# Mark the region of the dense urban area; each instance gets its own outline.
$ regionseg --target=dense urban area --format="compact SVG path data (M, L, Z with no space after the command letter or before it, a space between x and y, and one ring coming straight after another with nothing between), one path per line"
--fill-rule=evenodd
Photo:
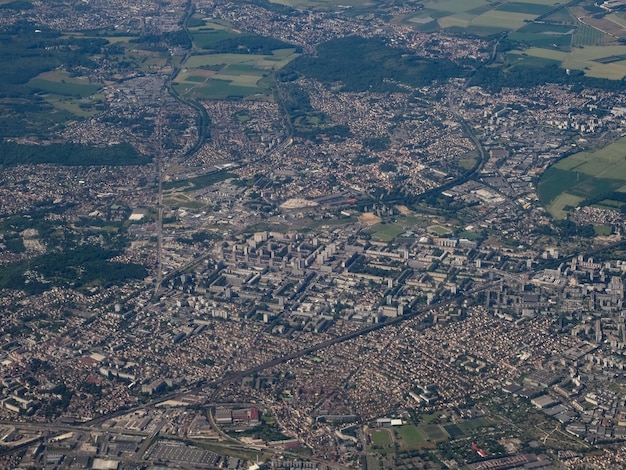
M138 1L0 0L0 468L47 469L538 469L601 469L626 467L626 115L626 11L622 0L590 1L387 0L377 3L353 0L339 6L322 0L142 0Z

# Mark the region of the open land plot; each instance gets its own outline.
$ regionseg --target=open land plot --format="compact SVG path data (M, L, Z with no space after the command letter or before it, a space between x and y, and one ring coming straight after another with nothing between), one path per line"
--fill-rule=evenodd
M526 25L516 31L519 33L529 33L551 35L568 34L572 34L576 28L572 25L562 25L543 23L527 23Z
M400 440L401 446L403 450L409 450L413 449L418 448L427 441L427 436L424 430L419 428L414 425L406 425L395 428L395 432Z
M372 232L372 236L381 240L382 241L391 241L401 234L405 231L404 227L396 224L382 224L377 226L375 231Z
M208 207L208 205L200 201L179 199L173 198L164 199L164 204L176 208L199 209Z
M441 425L435 424L429 424L424 427L424 430L429 440L433 442L443 442L448 440L449 436L445 430Z
M604 17L606 20L611 21L617 24L623 28L626 28L626 18L625 18L621 16L616 13L612 13Z
M414 214L411 215L403 216L398 218L398 222L404 224L406 228L411 229L415 227L426 227L431 222L427 219Z
M425 5L428 8L435 10L445 11L453 13L466 12L489 4L486 0L443 0L441 1L436 1L430 2Z
M574 46L601 46L605 44L605 33L590 25L584 23L580 23L573 37L572 44Z
M553 167L561 169L575 169L580 172L585 173L594 177L610 177L614 179L620 179L626 182L626 137L594 151L580 152L557 162ZM572 166L573 161L576 165Z
M491 10L479 16L478 16L472 21L472 25L476 25L494 27L498 27L509 30L514 30L523 27L527 21L535 19L537 15L522 13L514 13L505 11Z
M246 64L258 68L280 68L298 56L293 48L288 49L275 50L272 55L238 54L215 54L193 55L186 61L185 65L188 69L206 66L240 64Z
M374 214L367 212L369 213L364 213L359 216L359 220L362 224L366 225L371 226L375 225L381 222L382 219Z
M222 99L233 96L245 97L263 92L268 86L263 80L270 70L279 69L298 56L293 48L275 50L272 55L238 54L211 54L193 55L185 62L185 68L174 80L174 85L179 93L186 95L193 95L207 99Z
M521 66L542 67L551 64L558 64L561 62L550 59L530 56L520 51L513 51L506 55L507 62L511 65L517 66Z
M529 33L522 33L515 31L509 35L509 38L514 41L526 43L535 47L546 48L557 48L561 49L569 48L572 38L572 34L565 34L553 35Z
M398 205L394 207L403 215L408 216L409 216L413 214L413 213L407 206L403 205Z
M93 106L94 102L93 100L82 98L73 98L61 97L54 95L48 95L45 100L57 109L66 111L78 117L85 118L90 117L100 112Z
M218 30L209 30L195 31L191 32L192 39L194 46L203 49L209 49L213 45L223 40L238 36L238 34L222 29Z
M379 429L371 432L372 445L377 448L388 448L392 447L393 443L392 431L388 429Z
M247 87L235 86L230 82L232 81L211 79L206 82L203 86L191 87L182 88L182 94L193 94L200 98L209 99L225 99L231 97L244 97L257 94L264 91L257 87ZM179 87L175 85L178 91Z
M288 6L295 8L304 8L332 10L334 11L339 10L344 10L348 7L361 9L375 6L375 4L369 0L342 0L338 6L337 2L329 0L271 0L271 2Z
M568 209L576 207L582 202L590 198L596 198L610 191L615 191L621 189L626 181L626 137L601 149L577 153L558 162L543 173L538 185L538 193L540 200L554 217L561 218L565 217Z
M416 14L408 17L408 21L411 22L420 23L422 20L427 19L430 21L447 16L450 13L443 11L430 9L426 8L426 9L421 10Z
M609 225L605 225L601 224L603 225L594 225L594 228L596 235L601 236L607 236L611 235L612 231L612 227Z
M558 0L528 0L526 1L522 1L519 3L524 3L540 5L548 5L554 7L555 7L559 4L560 4L564 3Z
M604 78L619 79L626 75L626 61L615 62L604 64L597 62L598 59L614 56L620 56L626 54L626 46L587 46L580 48L573 48L571 52L563 60L563 67L581 70L585 70L585 74L590 76Z
M584 70L585 75L599 78L620 79L626 75L626 60L622 61L607 63L604 64L596 61L605 57L624 55L626 46L588 46L583 48L572 48L570 52L535 47L522 51L527 55L560 61L562 67L571 69Z
M623 202L610 199L604 199L594 206L607 208L613 208L620 209L624 204Z
M467 28L474 16L469 14L463 13L452 15L441 18L438 21L439 26L444 29L456 27L461 28Z
M548 15L541 18L543 21L557 23L566 24L570 24L574 25L578 22L575 16L571 14L570 10L564 6L557 9Z
M444 426L444 428L450 437L453 440L463 436L464 432L455 424L451 424L453 425L448 425Z
M32 88L59 95L70 96L78 96L82 97L91 95L98 91L101 87L100 85L92 84L87 84L69 83L46 80L39 78L29 80L28 85Z
M242 75L244 74L233 75L226 73L220 73L215 75L214 80L222 80L229 81L231 86L239 87L243 87L258 88L257 83L261 77L258 75Z
M482 417L481 418L477 418L461 421L457 423L458 427L465 433L467 433L472 430L479 429L479 428L492 426L495 423L491 418Z
M513 1L513 2L502 3L502 4L497 6L495 10L515 13L519 13L530 14L536 16L542 15L548 12L554 8L551 5L521 2L517 2Z
M568 55L566 52L555 50L534 47L521 51L511 51L514 53L524 54L532 57L536 57L546 59L557 61L562 63Z
M438 235L443 235L452 233L452 230L449 229L440 225L432 225L428 227L428 231L434 233Z
M584 199L567 193L563 193L553 200L546 208L553 217L557 219L562 219L566 218L568 212L567 208L573 208L578 206Z
M584 17L583 21L591 26L592 26L603 32L622 38L626 37L626 29L619 23L606 18Z

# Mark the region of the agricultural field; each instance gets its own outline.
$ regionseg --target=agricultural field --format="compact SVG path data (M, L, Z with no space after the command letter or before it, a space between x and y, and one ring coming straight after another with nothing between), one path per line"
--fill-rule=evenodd
M297 9L307 9L333 11L341 11L351 9L365 10L377 6L376 3L370 0L343 0L339 3L329 0L271 0L272 3L280 4Z
M419 29L432 31L434 22L442 29L448 29L486 36L506 31L513 31L518 30L537 18L555 11L556 0L513 1L500 3L496 2L492 3L485 0L445 0L441 1L431 1L424 4L425 8L415 15L405 19L406 23L415 25Z
M42 73L28 82L29 86L36 90L66 96L83 97L95 94L101 88L102 84L91 83L87 78L79 77L71 77L69 73L61 70L57 70Z
M521 54L528 56L557 61L565 68L580 70L584 70L586 75L593 77L615 79L620 79L626 75L626 46L585 46L587 47L572 48L570 52L539 47L533 47L524 50L512 51L512 53Z
M576 47L585 46L601 46L605 45L605 33L597 29L590 25L581 22L576 30L576 32L573 36L572 41L572 46Z
M270 80L266 78L275 71L280 69L299 55L291 45L275 39L242 32L233 28L228 23L203 18L195 14L188 23L193 45L193 54L180 66L181 70L174 82L174 87L181 96L204 99L246 98L254 95L258 99L272 99L269 92Z
M246 54L210 54L194 55L189 58L181 72L175 79L174 86L181 95L209 99L223 99L229 97L244 97L259 94L266 94L269 83L262 80L274 71L279 69L298 56L293 48L277 50L268 55Z
M203 19L198 15L194 15L190 21L190 25L198 25L196 26L191 26L188 28L191 35L194 47L201 49L207 49L220 41L238 36L240 33L236 32L227 25L213 21Z
M543 173L538 185L538 194L542 203L555 218L561 219L566 217L568 211L584 203L592 203L599 204L613 192L622 191L626 184L626 137L603 148L590 151L581 152L570 156L558 162ZM610 202L608 207L615 207Z
M576 31L575 25L569 25L546 23L528 23L508 36L511 40L527 44L532 46L550 48L569 49L572 40L572 36Z
M580 6L565 6L555 0L537 0L498 2L489 2L485 0L448 0L438 1L432 0L424 4L424 9L400 20L422 31L448 30L462 34L473 34L485 36L508 32L508 39L520 43L518 54L524 53L529 56L558 61L563 68L581 70L590 77L614 79L620 79L626 76L626 54L616 38L626 38L626 15L621 12L593 16Z

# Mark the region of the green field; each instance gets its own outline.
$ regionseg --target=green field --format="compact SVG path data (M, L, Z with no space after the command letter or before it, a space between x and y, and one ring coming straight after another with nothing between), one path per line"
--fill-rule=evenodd
M543 67L550 64L558 63L560 62L552 59L530 56L525 53L521 51L513 51L506 55L506 60L508 64L515 66L534 67L538 68Z
M436 442L442 442L448 440L449 436L445 430L441 425L435 424L429 424L424 427L425 434L427 435L429 441Z
M575 208L584 201L590 199L601 201L602 196L622 188L626 182L626 138L623 138L601 149L582 152L572 155L558 162L543 173L538 185L538 194L541 202L555 218L564 218L570 208Z
M440 1L434 1L426 4L425 6L434 10L444 11L454 13L464 12L478 8L483 7L489 3L485 0L444 0Z
M595 225L594 228L596 235L602 236L606 236L611 235L612 231L612 227L608 225Z
M577 24L577 19L571 13L567 7L564 6L541 18L543 21L562 24L575 25Z
M425 3L425 9L408 21L421 29L432 28L430 22L424 23L421 19L430 18L436 20L440 28L456 31L485 36L505 31L513 31L523 27L533 20L552 11L557 2L553 0L534 0L530 2L519 1L503 2L490 2L486 0L442 0Z
M463 436L464 432L455 424L451 424L453 425L448 425L444 426L444 428L450 437L453 440Z
M572 40L572 35L577 29L572 25L559 25L543 23L529 23L508 35L511 40L528 44L533 46L551 48L556 47L561 48L565 48L569 47Z
M243 97L263 93L267 90L267 84L263 79L275 70L279 69L298 56L293 48L276 50L271 54L262 55L256 54L203 54L193 55L187 60L183 69L175 79L174 86L179 94L207 99L223 99L229 97Z
M513 2L504 3L496 7L495 10L503 11L508 12L530 14L536 16L542 15L550 11L553 7L550 5L540 4L521 2L517 2L513 1Z
M487 26L493 28L502 28L502 30L514 30L520 28L526 24L526 21L534 19L537 15L535 15L524 13L515 13L504 11L499 11L494 9L476 17L472 20L471 24L475 26Z
M440 225L432 225L428 227L428 231L436 234L437 235L441 235L450 234L452 231L449 229Z
M423 31L433 31L439 29L445 29L454 33L486 36L508 31L508 39L520 43L522 47L531 46L523 52L530 56L559 61L562 68L580 70L590 77L618 80L626 76L626 60L609 60L602 62L596 60L623 54L612 50L626 47L621 45L604 46L615 40L600 30L577 20L566 6L555 0L541 0L498 2L490 2L486 0L447 0L437 1L433 0L424 4L425 8L413 16L402 19L405 24L411 24ZM609 20L615 23L626 25L626 19L614 12Z
M404 450L408 450L412 449L417 448L425 442L428 438L426 434L423 429L421 429L414 425L406 425L395 428L396 433L398 437L401 441L401 445Z
M360 11L364 10L366 11L370 8L378 6L378 5L370 0L342 0L339 5L338 3L330 0L271 0L271 3L274 3L300 9L326 10L335 11L351 11L348 9L356 9Z
M381 240L382 241L391 241L401 234L405 232L405 227L395 224L378 224L372 232L372 236Z
M578 27L572 41L572 46L601 46L605 44L605 33L589 25L581 23Z
M47 80L39 78L33 78L28 83L28 85L35 89L59 95L85 97L93 94L101 88L101 85L91 84L69 83L62 81L60 82Z
M221 170L216 172L187 179L166 181L163 184L163 190L188 188L194 190L210 186L216 183L232 178L236 178L238 176L225 170Z
M389 430L385 429L382 429L371 432L372 445L379 449L384 449L392 447L392 439Z
M571 69L584 70L585 74L591 77L606 78L616 80L626 76L626 60L616 61L611 61L606 59L623 56L626 52L626 46L620 45L615 46L596 46L574 47L569 51L550 49L539 47L533 47L520 51L512 51L512 52L529 56L559 61L562 67Z

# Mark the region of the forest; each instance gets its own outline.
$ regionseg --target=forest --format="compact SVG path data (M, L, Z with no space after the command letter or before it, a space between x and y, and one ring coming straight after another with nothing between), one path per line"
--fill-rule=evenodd
M10 166L21 164L57 164L69 166L84 166L107 165L115 166L132 165L142 165L150 162L151 158L140 154L129 144L125 143L102 147L95 147L70 143L58 143L47 145L25 145L12 142L0 142L0 164Z
M327 84L341 81L344 91L353 92L371 91L376 92L396 91L398 82L415 87L430 85L433 81L444 81L453 77L461 77L467 74L466 70L447 59L432 59L420 57L401 49L388 45L383 38L366 38L351 36L329 41L318 46L316 56L301 56L283 68L278 75L279 80L290 81L301 75L315 79Z
M52 286L81 288L94 285L109 286L119 284L131 279L143 279L147 274L146 268L138 264L115 262L109 260L120 253L116 251L104 249L100 247L86 245L75 249L64 252L44 254L25 261L4 266L0 274L0 288L21 289L31 294L42 292Z

